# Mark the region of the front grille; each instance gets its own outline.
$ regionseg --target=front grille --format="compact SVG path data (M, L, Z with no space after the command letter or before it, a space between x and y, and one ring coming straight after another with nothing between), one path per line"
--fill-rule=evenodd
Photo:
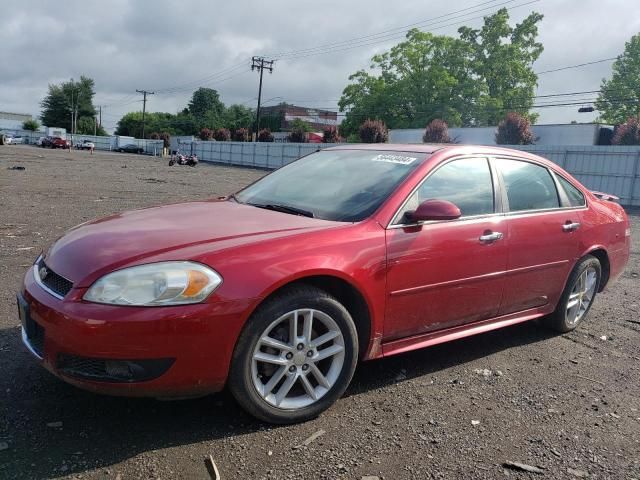
M65 278L52 271L44 262L41 258L36 266L37 270L36 273L44 286L59 296L63 297L73 288L73 283Z
M85 357L68 354L58 354L57 367L61 373L73 377L86 380L118 383L146 381L159 377L169 369L175 360L170 358L156 359L130 360L104 359Z

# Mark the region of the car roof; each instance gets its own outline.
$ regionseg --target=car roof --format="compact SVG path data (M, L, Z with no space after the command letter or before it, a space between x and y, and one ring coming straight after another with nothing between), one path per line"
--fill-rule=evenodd
M441 153L445 156L464 155L497 155L514 156L535 161L550 166L555 164L549 160L534 154L525 151L495 146L487 146L467 144L386 144L375 143L371 144L344 144L328 148L325 150L354 150L389 151L430 154Z

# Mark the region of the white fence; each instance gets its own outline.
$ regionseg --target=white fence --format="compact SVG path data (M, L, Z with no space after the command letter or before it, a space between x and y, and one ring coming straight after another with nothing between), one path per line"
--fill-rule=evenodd
M103 136L81 135L77 134L73 135L67 133L66 138L72 141L74 146L85 140L92 141L95 145L96 150L117 150L117 136ZM145 153L153 155L162 155L164 140L134 139L131 142L142 148ZM39 138L46 136L45 132L22 130L11 130L12 133L23 137L23 143L35 145Z
M640 146L564 146L530 145L512 147L548 158L567 170L588 188L592 190L602 191L620 197L622 205L640 206ZM269 143L196 141L190 144L181 144L184 153L196 153L202 161L241 166L276 169L302 156L335 144L326 144Z
M640 146L550 146L530 145L526 146L512 147L536 154L551 160L569 172L589 189L608 193L620 197L620 203L627 206L640 206Z
M291 143L232 142L199 141L191 143L191 151L185 149L182 143L182 151L188 153L194 153L203 161L260 168L275 169L287 164L305 155L335 145L333 144Z

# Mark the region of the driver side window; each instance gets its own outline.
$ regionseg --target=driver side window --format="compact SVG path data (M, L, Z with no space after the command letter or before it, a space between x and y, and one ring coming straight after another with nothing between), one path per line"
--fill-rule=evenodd
M398 215L393 223L403 223L407 212L414 211L420 203L430 199L446 200L455 204L461 211L463 217L490 214L495 212L493 183L488 160L484 158L468 158L451 161L440 167L428 176L410 198Z

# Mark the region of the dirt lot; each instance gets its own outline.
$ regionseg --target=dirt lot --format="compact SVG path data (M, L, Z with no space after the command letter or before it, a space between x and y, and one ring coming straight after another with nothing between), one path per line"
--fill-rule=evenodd
M265 173L260 171L207 165L169 168L164 160L120 154L50 151L27 146L0 147L0 478L209 478L204 459L212 454L224 479L342 478L357 479L370 475L386 479L421 478L471 479L518 478L640 478L640 215L632 216L634 243L631 262L623 277L596 301L587 323L571 334L558 336L530 323L413 353L361 365L347 394L319 419L300 425L274 428L255 421L240 410L226 393L191 401L165 402L97 396L64 384L39 367L21 345L15 301L23 274L40 250L72 226L88 219L131 208L228 194ZM542 473L528 473L506 468L503 463L512 461L540 468ZM326 432L304 448L292 448L319 430ZM9 170L11 166L24 166L26 170Z

